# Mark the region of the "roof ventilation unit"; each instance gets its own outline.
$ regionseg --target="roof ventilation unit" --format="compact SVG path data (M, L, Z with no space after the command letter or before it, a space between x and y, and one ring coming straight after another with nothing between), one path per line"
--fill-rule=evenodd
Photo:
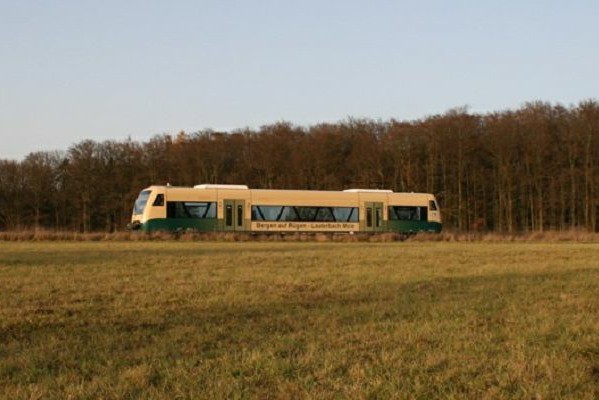
M345 189L347 190L343 190L343 192L356 193L393 193L393 191L391 190L371 189Z
M206 189L237 190L245 190L249 189L247 185L238 185L216 184L201 184L199 185L195 185L194 188L197 189Z

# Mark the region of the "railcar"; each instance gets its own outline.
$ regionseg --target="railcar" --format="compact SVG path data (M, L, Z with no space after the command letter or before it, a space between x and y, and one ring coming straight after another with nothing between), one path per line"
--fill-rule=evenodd
M221 231L261 233L274 232L282 233L301 232L377 233L382 232L412 233L419 232L440 232L442 228L440 208L434 195L426 193L400 193L389 190L351 189L340 191L278 190L249 189L246 185L229 185L203 184L192 187L151 186L141 191L134 205L130 228L147 232L158 231Z

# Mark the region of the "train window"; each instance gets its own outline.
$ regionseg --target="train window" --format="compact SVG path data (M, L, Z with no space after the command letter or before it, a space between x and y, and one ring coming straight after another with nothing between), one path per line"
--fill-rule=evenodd
M417 221L423 220L422 217L421 209L426 209L426 207L401 206L400 206L389 206L389 219L392 220ZM426 219L426 215L424 215L424 219Z
M335 221L346 222L358 222L358 213L357 208L353 207L335 207L332 209Z
M238 205L237 208L237 224L238 226L242 226L243 224L243 207L242 205Z
M146 190L141 192L140 193L134 204L134 209L133 213L136 214L143 214L145 207L151 192L150 190Z
M157 195L153 203L153 206L164 206L164 194L157 194Z
M167 218L192 218L207 219L216 218L216 202L169 202L167 204Z
M437 211L437 205L435 201L434 200L430 200L429 203L429 209L432 211Z
M312 222L358 222L358 209L355 207L317 207L295 206L252 206L251 211L251 218L255 221L289 221Z
M273 221L277 221L283 210L283 207L279 206L252 206L252 219L256 220Z
M185 202L183 203L189 214L191 218L216 218L216 204L213 202L207 203L209 202Z
M316 207L292 207L295 209L298 216L298 220L301 221L316 221L316 217L318 212L318 208Z
M367 209L366 207L366 226L368 227L372 227L372 208L368 207Z
M375 211L375 225L376 227L380 227L381 226L382 216L382 211L380 208L376 208Z
M233 224L233 219L232 212L233 214L233 209L231 205L226 205L225 222L226 226L232 226Z
M186 211L181 202L167 202L167 218L188 218Z
M315 221L321 221L328 222L335 221L335 218L331 207L324 207L320 208L317 208L317 209L315 217Z

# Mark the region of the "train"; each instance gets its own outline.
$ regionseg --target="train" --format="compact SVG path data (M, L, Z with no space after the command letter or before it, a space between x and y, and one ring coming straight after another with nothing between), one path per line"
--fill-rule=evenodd
M166 185L154 185L142 190L135 201L131 219L128 228L145 232L164 231L180 232L185 231L211 232L286 233L373 233L394 232L402 234L411 234L419 232L438 232L442 231L441 211L435 195L427 193L408 193L377 189L349 189L338 191L251 189L246 185L202 184L191 187L181 187Z

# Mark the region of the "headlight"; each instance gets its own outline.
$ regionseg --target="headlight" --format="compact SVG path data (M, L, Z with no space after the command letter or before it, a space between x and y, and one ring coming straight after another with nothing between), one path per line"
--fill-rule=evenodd
M133 230L131 231L138 230L141 228L141 224L139 221L135 221L131 223L128 223L126 227L128 231L129 230Z

